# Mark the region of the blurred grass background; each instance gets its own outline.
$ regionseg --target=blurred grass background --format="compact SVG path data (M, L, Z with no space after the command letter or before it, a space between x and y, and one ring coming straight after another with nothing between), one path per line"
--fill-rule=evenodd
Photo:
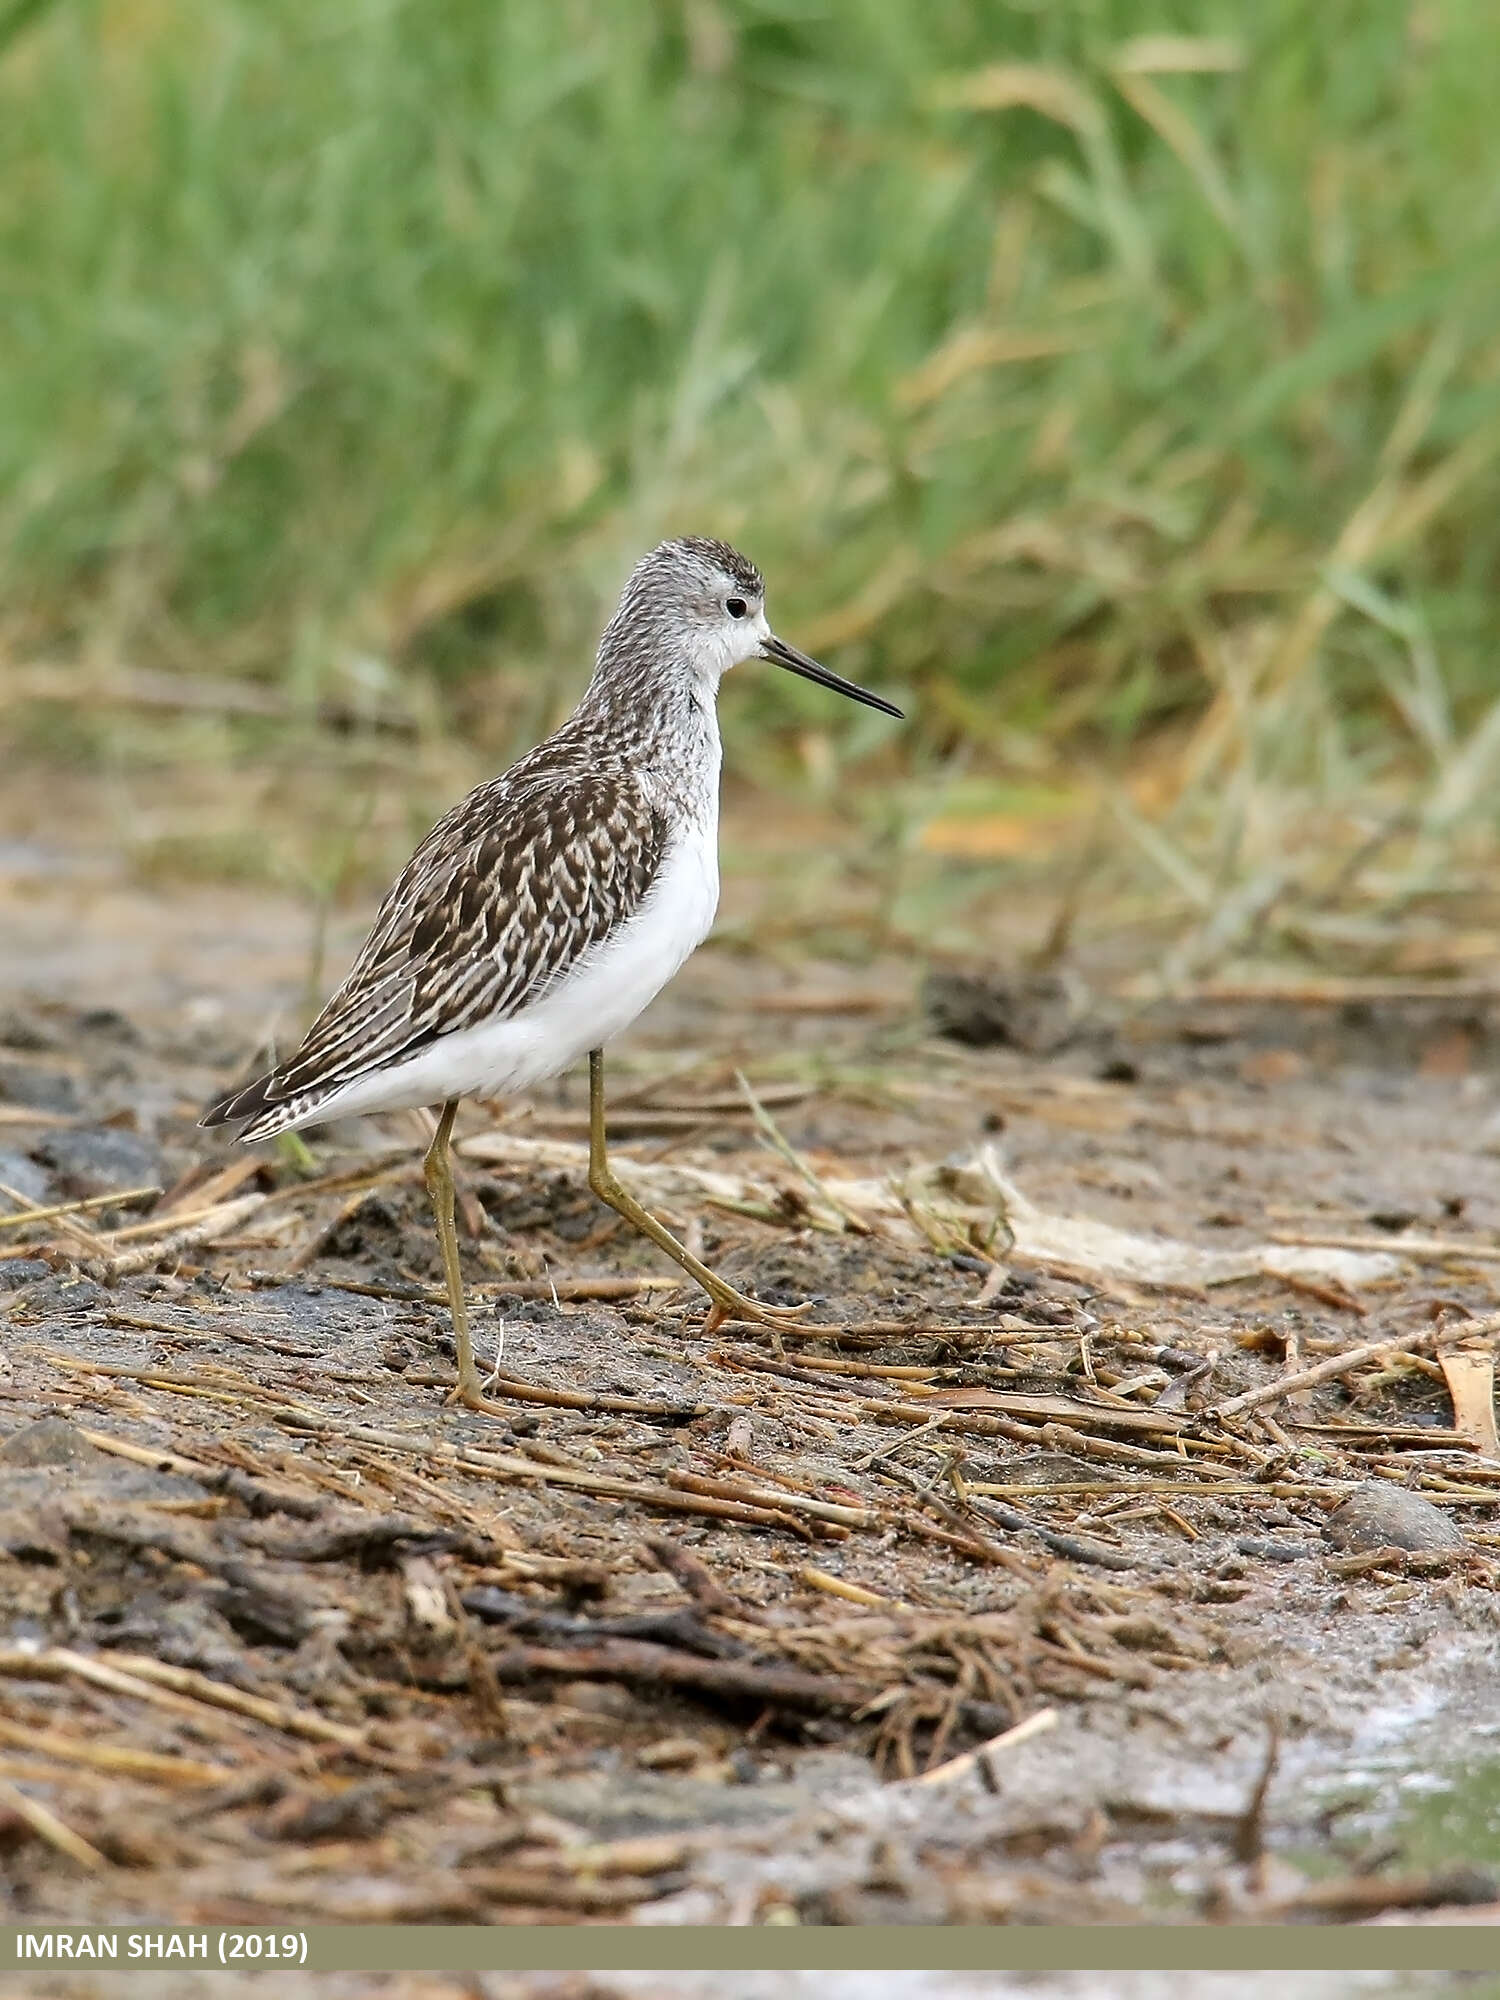
M882 921L940 928L974 883L1059 846L1095 884L1130 864L1189 924L1181 971L1273 933L1303 952L1385 964L1389 918L1468 880L1491 852L1500 764L1500 118L1500 39L1483 0L1267 0L1257 6L1142 0L552 0L95 0L10 0L0 17L0 736L7 762L98 772L281 770L361 798L425 771L378 867L469 778L515 754L567 711L624 570L665 532L719 532L762 564L780 630L910 706L904 731L770 674L743 673L726 691L730 775L835 807L888 862ZM256 822L238 845L181 837L199 869L254 867L268 840ZM339 853L371 846L351 805Z

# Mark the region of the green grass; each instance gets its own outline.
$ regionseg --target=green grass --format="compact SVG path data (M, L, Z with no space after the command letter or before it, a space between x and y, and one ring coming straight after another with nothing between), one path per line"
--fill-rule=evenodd
M567 703L624 568L661 533L705 529L741 540L767 570L777 624L845 669L914 698L900 755L1031 771L1174 724L1200 787L1248 760L1266 777L1316 784L1402 759L1438 772L1497 689L1494 599L1500 576L1500 72L1492 11L1478 0L1268 0L1256 6L1137 0L682 0L682 5L508 0L10 0L0 32L0 673L113 666L263 682L300 709L328 699L395 700L512 748ZM759 776L802 760L825 771L897 754L889 727L779 680L736 691L732 754Z

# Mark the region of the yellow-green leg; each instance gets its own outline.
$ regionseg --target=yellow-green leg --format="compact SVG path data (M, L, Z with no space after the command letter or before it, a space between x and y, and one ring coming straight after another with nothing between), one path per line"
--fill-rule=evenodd
M424 1159L424 1179L433 1210L447 1288L456 1348L458 1373L457 1398L472 1409L506 1417L510 1413L484 1398L474 1360L459 1258L450 1141L459 1100L453 1099L444 1104L431 1145Z
M785 1308L763 1305L743 1295L689 1252L658 1219L627 1193L610 1169L607 1156L602 1050L590 1051L590 1138L589 1187L595 1195L665 1252L710 1298L710 1312L702 1330L708 1334L729 1319L775 1326L797 1324L808 1307Z

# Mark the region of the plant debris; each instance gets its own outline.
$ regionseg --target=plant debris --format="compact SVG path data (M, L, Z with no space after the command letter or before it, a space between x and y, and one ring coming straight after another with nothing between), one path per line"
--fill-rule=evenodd
M812 1301L795 1328L728 1327L704 1339L696 1300L589 1204L570 1105L467 1117L459 1150L477 1342L503 1422L446 1405L453 1365L414 1145L394 1119L363 1155L340 1133L318 1142L313 1170L221 1153L175 1110L155 1136L165 1189L58 1200L50 1183L9 1201L0 1258L26 1274L0 1301L0 1805L16 1897L62 1921L129 1908L195 1921L374 1920L935 1921L1127 1917L1163 1896L1189 1843L1199 1884L1177 1909L1338 1921L1481 1889L1444 1872L1377 1872L1365 1897L1288 1883L1277 1857L1300 1825L1285 1775L1298 1725L1282 1718L1266 1751L1265 1661L1311 1705L1304 1730L1337 1731L1340 1704L1315 1692L1367 1673L1379 1622L1461 1601L1477 1631L1494 1601L1500 1470L1482 1423L1499 1321L1485 1275L1494 1173L1469 1155L1463 1224L1450 1217L1442 1293L1406 1222L1368 1249L1361 1219L1379 1207L1420 1216L1420 1174L1377 1156L1345 1168L1349 1213L1288 1229L1351 1157L1348 1119L1310 1168L1312 1097L1249 1123L1239 1084L1092 1082L1072 1041L1046 1060L949 1046L887 1060L873 1100L862 1068L799 1079L735 1060L659 1067L622 1094L639 1138L617 1151L620 1174L761 1297ZM143 1030L110 1045L103 1105L177 1076L178 1057ZM1349 1640L1325 1662L1310 1650L1341 1595ZM1005 1146L973 1129L985 1105L1004 1105Z

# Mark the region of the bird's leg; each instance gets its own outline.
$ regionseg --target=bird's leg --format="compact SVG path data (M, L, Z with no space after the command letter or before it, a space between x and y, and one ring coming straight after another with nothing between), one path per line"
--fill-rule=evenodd
M457 1397L469 1408L506 1414L484 1398L475 1364L460 1266L455 1213L456 1202L450 1150L450 1140L458 1103L457 1098L446 1101L424 1163L424 1179L434 1215L447 1288L456 1347L458 1376Z
M591 1192L658 1246L706 1292L712 1304L703 1331L711 1332L728 1319L775 1326L799 1323L807 1307L781 1308L764 1305L741 1294L689 1252L669 1230L624 1189L610 1168L607 1159L603 1051L590 1051L590 1152L588 1180Z

